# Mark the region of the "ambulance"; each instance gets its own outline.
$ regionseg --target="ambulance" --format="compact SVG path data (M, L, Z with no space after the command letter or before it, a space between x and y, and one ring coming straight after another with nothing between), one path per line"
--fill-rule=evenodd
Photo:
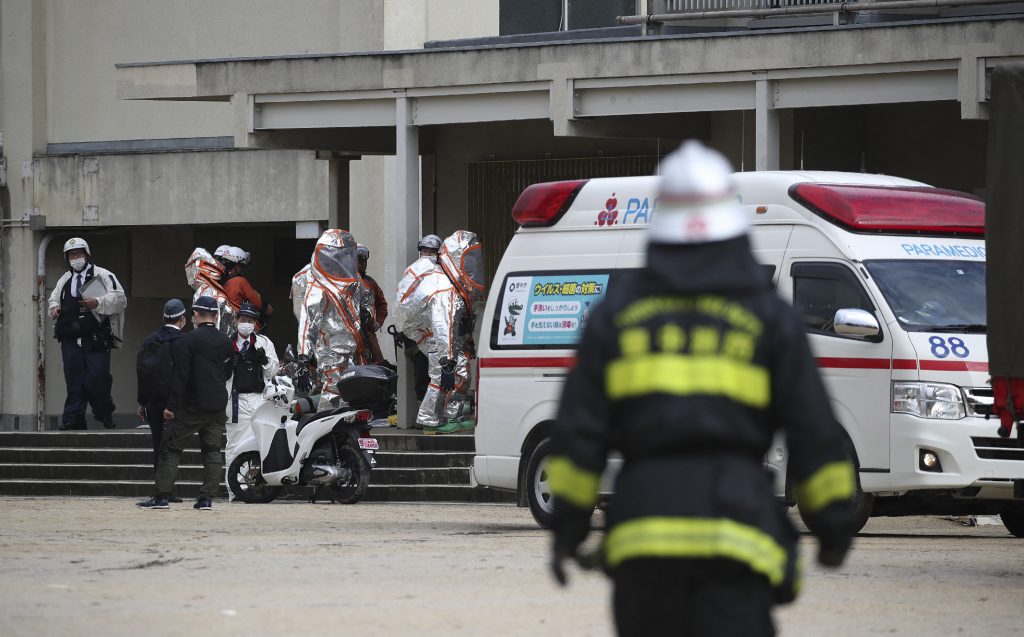
M987 419L992 403L986 344L984 205L977 197L895 177L854 173L783 171L737 173L738 200L748 213L755 255L779 293L802 317L837 417L847 433L850 452L859 471L858 518L861 527L871 515L944 514L1001 514L1005 526L1017 537L1024 537L1024 450L997 436L998 421ZM519 227L499 264L483 314L479 350L476 452L472 475L478 485L515 492L542 526L550 526L552 509L547 469L551 434L564 381L575 360L575 348L592 308L625 273L644 264L646 229L656 211L657 176L538 183L524 190L511 212ZM793 501L786 474L786 446L780 438L765 457L781 496ZM618 462L613 458L602 482L602 492L609 496Z

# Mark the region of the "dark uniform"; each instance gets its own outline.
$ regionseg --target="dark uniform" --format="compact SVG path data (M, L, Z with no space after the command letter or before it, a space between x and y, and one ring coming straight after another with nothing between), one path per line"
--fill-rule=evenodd
M113 428L112 417L115 407L111 396L112 378L110 371L110 355L114 342L111 334L109 317L99 321L93 312L79 303L84 299L80 289L93 278L95 266L91 263L80 273L72 273L61 290L59 298L60 313L55 324L54 336L60 342L67 394L62 417L62 429L86 429L85 414L87 406L91 405L95 417L109 428ZM116 280L111 276L110 283L116 291L118 286ZM74 294L72 290L76 278L78 283Z
M171 493L176 478L179 460L184 445L194 434L199 433L204 469L204 480L199 492L199 498L214 498L217 494L223 474L222 441L224 435L228 397L226 384L234 363L234 351L230 340L212 323L203 323L172 344L172 358L174 366L174 380L166 408L176 415L168 425L156 474L156 488L158 495L165 496Z
M791 308L778 298L751 253L746 234L729 240L683 245L651 243L647 266L614 285L589 319L579 348L578 363L567 379L554 436L555 454L548 471L555 504L556 555L571 556L587 533L608 452L618 450L625 459L610 507L602 557L615 582L614 612L619 635L772 635L771 605L793 600L798 582L796 534L777 499L762 460L777 430L784 430L790 451L789 470L805 518L822 543L821 561L838 565L849 546L852 526L853 467L845 450L844 433L833 415L801 325Z
M183 333L174 326L165 324L145 338L140 347L137 363L137 396L138 404L145 410L146 420L150 427L154 454L154 467L158 466L161 441L164 427L163 413L167 406L169 398L164 388L154 387L148 385L142 369L142 355L152 342L163 343L170 343L173 351L173 342L183 337Z

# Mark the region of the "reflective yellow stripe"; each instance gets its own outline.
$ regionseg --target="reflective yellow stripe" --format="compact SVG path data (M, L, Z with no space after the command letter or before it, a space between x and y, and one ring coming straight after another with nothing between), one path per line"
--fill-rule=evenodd
M689 356L674 354L652 354L618 359L612 362L606 370L606 392L612 400L641 396L653 393L663 393L680 396L703 395L722 396L752 407L766 407L770 400L770 380L767 370L758 366L719 356Z
M802 511L809 513L815 512L838 500L847 500L853 497L855 490L854 468L850 461L838 461L823 466L797 487L797 497L799 505Z
M611 567L629 559L652 557L691 558L727 558L747 564L753 571L765 575L775 587L784 581L788 553L772 537L760 529L725 518L644 517L627 521L614 527L605 540L606 560Z
M581 469L566 457L553 457L547 467L548 480L552 494L580 508L592 508L597 504L600 475L596 473Z

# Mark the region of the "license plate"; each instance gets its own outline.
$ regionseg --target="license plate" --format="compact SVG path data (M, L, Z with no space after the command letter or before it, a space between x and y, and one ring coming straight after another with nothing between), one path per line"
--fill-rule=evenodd
M379 445L377 440L373 438L359 438L358 442L361 449L375 450L379 449Z

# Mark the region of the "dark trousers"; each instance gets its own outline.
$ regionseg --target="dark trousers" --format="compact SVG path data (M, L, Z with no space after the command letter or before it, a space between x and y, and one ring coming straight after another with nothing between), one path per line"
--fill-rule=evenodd
M690 636L695 637L772 637L775 633L771 613L773 595L768 579L751 571L743 564L727 559L652 559L628 560L617 567L614 573L614 613L617 632L620 637Z
M427 390L429 383L428 360L427 356L418 349L412 356L412 360L414 375L414 385L417 401L422 402Z
M151 431L153 454L153 460L154 468L158 467L160 455L160 448L163 435L164 425L163 414L166 404L162 402L158 403L152 402L146 406L146 419Z
M61 348L67 395L62 418L63 424L73 424L77 422L84 428L86 407L90 404L95 417L100 420L110 418L115 409L111 396L112 378L110 371L110 351L84 339L81 347L76 340L67 339L61 342Z
M204 470L202 485L199 492L199 497L213 498L217 496L223 475L223 454L222 443L225 432L226 410L206 411L192 410L182 407L175 414L175 419L167 424L162 441L160 459L156 469L156 486L157 494L167 496L172 493L176 478L181 454L185 444L195 434L199 434Z

